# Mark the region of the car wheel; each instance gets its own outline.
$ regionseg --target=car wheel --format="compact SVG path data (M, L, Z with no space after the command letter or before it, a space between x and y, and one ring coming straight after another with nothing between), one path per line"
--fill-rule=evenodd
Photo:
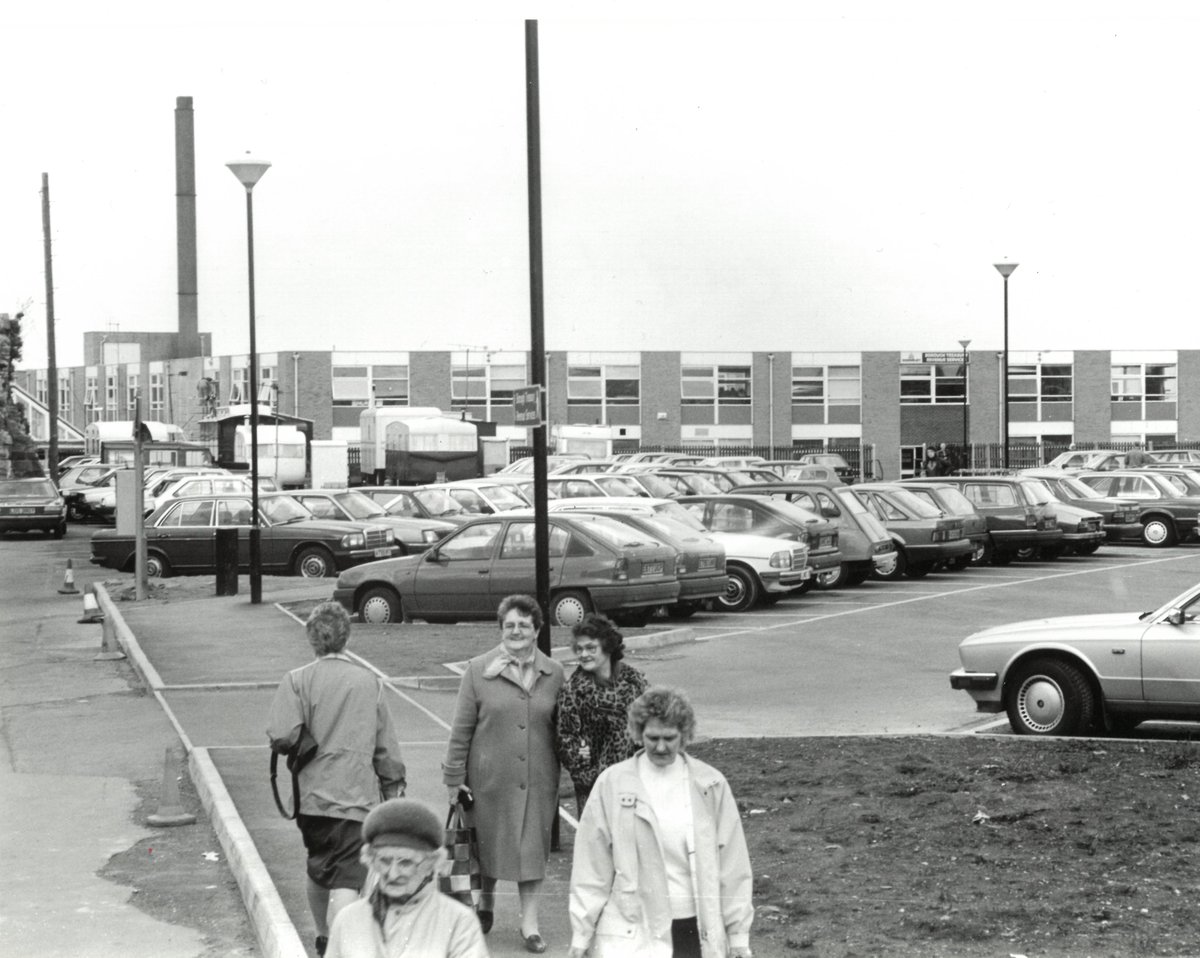
M358 611L363 622L369 624L380 624L393 623L402 621L402 607L400 598L392 589L382 586L377 586L369 589L363 593L358 603Z
M1143 521L1143 532L1142 537L1145 544L1154 547L1165 547L1174 545L1176 541L1175 529L1172 523L1162 517L1152 517Z
M993 556L993 548L990 541L984 540L985 541L973 543L973 548L970 554L970 563L974 565L985 565L991 563Z
M146 559L146 571L147 577L154 578L165 578L170 576L172 571L169 561L163 554L155 552L148 552Z
M580 623L585 615L592 611L592 604L587 593L581 590L568 590L555 594L550 605L550 619L553 625L572 627Z
M84 515L76 505L72 504L68 504L67 509L67 520L76 522L83 521Z
M294 563L295 574L306 578L322 578L334 574L335 568L332 556L325 548L317 546L311 546L303 549L298 553Z
M882 572L878 571L874 572L875 578L885 581L895 581L900 579L904 576L909 564L905 553L903 549L897 547L896 554L896 560L890 572Z
M1030 546L1017 549L1015 553L1015 559L1022 561L1030 561L1038 557L1039 550L1035 547Z
M761 590L756 575L751 571L738 566L726 566L727 577L725 593L715 598L716 608L728 612L739 612L747 610L757 603Z
M1016 734L1035 735L1074 735L1091 729L1096 713L1096 697L1088 679L1077 666L1054 659L1036 659L1018 668L1007 684L1006 707L1012 729Z

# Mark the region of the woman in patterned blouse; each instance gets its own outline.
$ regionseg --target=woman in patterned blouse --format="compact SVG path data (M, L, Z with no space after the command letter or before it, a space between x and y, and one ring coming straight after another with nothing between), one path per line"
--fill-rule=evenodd
M573 629L572 648L579 665L561 687L557 705L557 745L560 761L568 769L575 789L577 813L581 813L597 777L605 768L634 754L639 746L628 736L628 706L645 691L648 682L642 673L621 661L624 653L623 636L606 616L588 613Z

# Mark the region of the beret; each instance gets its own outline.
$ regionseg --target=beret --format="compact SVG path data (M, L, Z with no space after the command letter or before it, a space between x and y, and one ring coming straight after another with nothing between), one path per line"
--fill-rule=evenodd
M385 801L370 811L362 826L363 840L373 845L395 845L430 850L440 847L443 840L443 826L434 813L418 801L405 798L396 798Z

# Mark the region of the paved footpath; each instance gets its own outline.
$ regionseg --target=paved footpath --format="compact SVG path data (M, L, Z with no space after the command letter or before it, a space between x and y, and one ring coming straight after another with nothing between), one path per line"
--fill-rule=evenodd
M329 597L327 582L302 589L290 583L285 593L264 592L262 605L251 605L247 595L199 598L141 605L114 602L99 589L109 646L121 645L176 729L188 752L190 773L237 878L265 958L299 958L312 953L314 931L305 896L303 848L294 823L283 819L275 808L269 785L265 719L274 690L283 673L312 660L301 620L287 610L285 603ZM448 670L441 682L423 683L419 691L390 681L392 710L408 770L408 795L439 809L446 807L440 767L458 682ZM541 930L553 953L564 954L569 943L566 888L570 865L571 827L562 826L562 850L552 855L542 908ZM495 958L526 955L519 933L515 884L501 882L495 925L487 940ZM370 630L360 627L353 632L350 649L385 677L404 674L403 644L372 637Z

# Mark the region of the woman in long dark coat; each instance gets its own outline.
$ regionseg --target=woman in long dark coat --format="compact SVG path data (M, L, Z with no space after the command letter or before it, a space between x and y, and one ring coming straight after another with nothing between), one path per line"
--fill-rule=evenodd
M478 832L483 883L479 917L485 931L490 929L494 914L494 892L497 879L517 882L521 909L520 928L527 951L541 954L547 947L539 932L538 901L550 848L551 831L558 804L559 763L555 753L555 705L564 678L563 667L535 647L542 621L542 612L533 597L517 595L503 599L498 611L502 643L496 648L472 659L462 677L443 772L451 803L458 802L464 793L474 805L466 815Z

